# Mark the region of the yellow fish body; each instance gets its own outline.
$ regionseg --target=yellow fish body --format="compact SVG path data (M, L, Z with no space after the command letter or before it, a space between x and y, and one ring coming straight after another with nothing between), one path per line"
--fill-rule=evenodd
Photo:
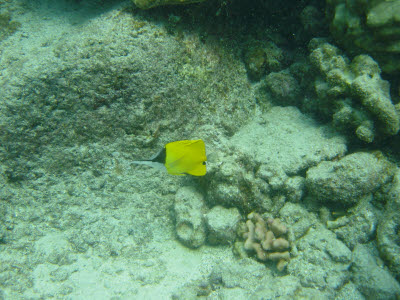
M206 155L205 144L203 140L183 140L181 141L177 141L166 144L164 148L152 158L147 160L135 161L132 163L148 165L154 167L158 167L162 166L165 167L168 173L174 175L184 175L188 174L196 176L204 176L206 173L206 162L207 158Z

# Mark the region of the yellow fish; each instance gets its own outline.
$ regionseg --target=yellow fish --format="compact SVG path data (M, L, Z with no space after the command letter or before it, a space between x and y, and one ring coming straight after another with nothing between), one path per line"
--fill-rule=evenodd
M196 176L204 176L206 173L206 162L207 158L206 155L205 144L203 140L183 140L181 141L177 141L166 144L164 148L151 158L146 160L133 161L133 163L147 165L158 168L165 168L169 174L176 175L184 175L188 174Z

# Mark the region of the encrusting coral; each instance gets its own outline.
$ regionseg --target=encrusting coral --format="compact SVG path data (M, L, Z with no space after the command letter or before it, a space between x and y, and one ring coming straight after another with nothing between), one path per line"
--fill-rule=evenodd
M242 235L245 239L244 247L246 251L255 251L258 259L262 261L272 260L273 261L277 261L277 268L280 272L285 268L290 258L289 247L291 246L285 236L289 229L278 219L269 219L266 221L257 213L253 212L248 215L248 219L246 222L247 231Z

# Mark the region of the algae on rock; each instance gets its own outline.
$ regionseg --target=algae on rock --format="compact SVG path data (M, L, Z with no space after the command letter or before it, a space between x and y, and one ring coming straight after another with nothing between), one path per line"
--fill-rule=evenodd
M21 25L20 23L16 21L12 21L10 15L6 13L2 14L0 14L0 41L4 40L6 38L14 33Z

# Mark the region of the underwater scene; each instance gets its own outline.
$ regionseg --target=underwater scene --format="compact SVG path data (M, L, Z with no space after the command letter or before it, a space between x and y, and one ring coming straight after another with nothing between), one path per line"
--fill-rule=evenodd
M269 299L400 299L400 0L79 0L0 0L0 299L206 299L210 300Z

